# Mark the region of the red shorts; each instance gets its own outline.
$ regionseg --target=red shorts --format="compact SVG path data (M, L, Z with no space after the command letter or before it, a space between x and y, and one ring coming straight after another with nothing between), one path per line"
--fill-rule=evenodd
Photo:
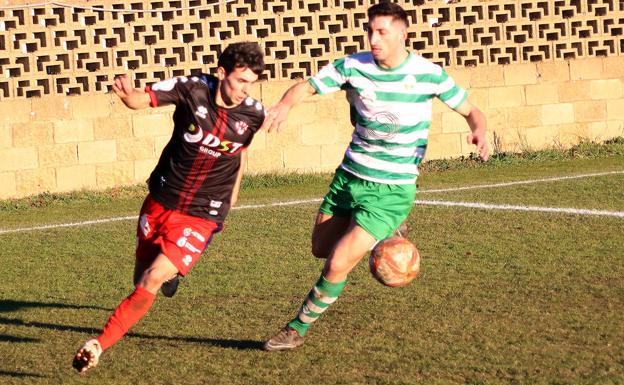
M141 209L137 229L137 240L136 257L137 261L152 263L161 252L176 266L180 275L186 275L197 261L212 239L213 235L221 231L223 226L219 223L167 209L148 194Z

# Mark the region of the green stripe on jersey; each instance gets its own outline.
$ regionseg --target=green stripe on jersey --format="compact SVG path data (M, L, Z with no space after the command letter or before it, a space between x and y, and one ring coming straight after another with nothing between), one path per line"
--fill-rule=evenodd
M419 83L424 83L441 84L449 75L444 76L436 74L421 74L399 73L395 74L391 73L369 73L359 70L354 70L349 72L349 77L363 77L373 81L383 83L398 82L402 82L408 77L413 77Z
M463 91L462 89L457 86L456 86L441 94L440 97L441 100L446 101L452 98L458 94Z
M395 163L400 164L415 164L416 156L410 156L406 157L393 155L386 152L382 152L378 151L376 152L368 150L364 147L359 146L353 143L349 145L352 151L365 154L369 156L373 157L377 159Z
M421 103L426 102L432 99L432 94L414 94L400 93L390 92L376 91L376 96L378 101L402 102L403 103Z
M419 139L413 142L407 143L391 143L386 139L372 139L363 137L357 133L354 134L362 141L367 143L371 145L382 146L388 149L403 148L422 147L426 147L428 143L428 139Z

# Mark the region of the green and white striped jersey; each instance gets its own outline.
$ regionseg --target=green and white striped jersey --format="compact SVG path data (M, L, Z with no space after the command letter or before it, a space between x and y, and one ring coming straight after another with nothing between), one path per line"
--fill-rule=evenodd
M418 174L418 167L424 156L428 141L428 135L432 112L432 98L437 97L454 110L468 97L466 91L456 85L453 79L439 66L420 56L410 53L407 59L398 67L391 69L382 68L376 64L370 52L362 52L338 60L326 66L315 75L309 81L319 94L325 94L344 89L351 107L351 119L355 127L351 141L346 151L341 167L347 171L363 179L386 184L413 184Z

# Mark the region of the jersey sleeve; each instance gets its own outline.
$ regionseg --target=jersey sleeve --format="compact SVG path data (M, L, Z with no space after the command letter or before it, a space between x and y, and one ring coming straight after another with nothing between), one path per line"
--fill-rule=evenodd
M250 128L254 133L258 132L263 123L266 116L266 110L262 103L258 100L254 100L253 104L254 112L254 117Z
M444 69L441 70L440 80L438 84L436 95L439 99L450 107L450 108L455 109L461 105L467 98L468 94L464 89L458 86L452 78L448 75Z
M150 106L155 107L164 106L173 104L176 105L182 101L182 89L188 79L184 77L178 77L161 81L145 88L145 91L150 95Z
M345 59L344 58L336 60L332 63L328 64L324 67L314 76L309 79L310 84L315 88L316 92L320 95L331 93L341 90L348 80L347 71L345 68Z

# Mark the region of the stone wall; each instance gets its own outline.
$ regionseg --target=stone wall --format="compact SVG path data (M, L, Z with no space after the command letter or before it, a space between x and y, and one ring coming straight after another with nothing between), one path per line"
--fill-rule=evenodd
M370 1L356 0L276 1L243 0L214 2L200 1L74 1L70 7L59 1L45 6L38 2L0 0L0 198L20 197L47 191L69 191L83 188L96 189L144 182L171 134L171 108L135 112L127 109L108 91L114 74L131 73L138 88L167 77L213 71L218 53L231 41L258 40L266 50L268 69L253 94L271 106L296 79L309 76L331 60L367 47L363 24ZM491 142L498 150L519 151L555 145L566 147L583 139L598 140L624 135L624 1L591 0L541 1L504 0L424 1L400 1L411 17L409 48L444 66L457 82L469 90L471 101L487 113ZM250 149L248 172L328 171L334 169L342 157L351 132L344 94L315 97L293 110L287 129L278 134L260 133ZM453 157L471 152L464 139L469 131L463 119L439 103L435 103L427 159Z

